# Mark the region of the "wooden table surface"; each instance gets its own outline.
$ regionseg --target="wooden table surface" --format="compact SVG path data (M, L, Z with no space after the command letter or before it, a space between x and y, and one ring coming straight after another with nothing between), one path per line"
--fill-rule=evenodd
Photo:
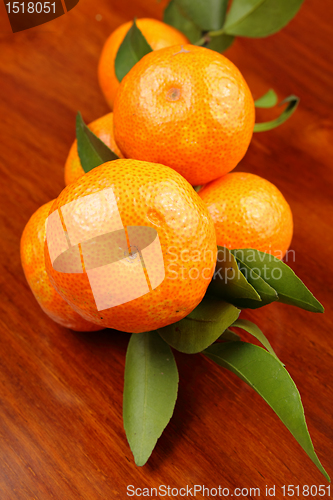
M0 118L1 282L0 433L0 500L92 500L126 498L127 484L140 488L167 485L179 488L194 485L252 488L259 487L264 498L265 486L276 486L276 498L282 498L281 485L327 484L324 478L271 410L258 395L236 377L199 355L176 355L180 373L179 396L174 415L146 466L135 467L122 425L122 396L124 365L128 334L107 330L95 333L74 333L53 323L40 309L25 280L19 258L19 238L29 217L39 206L56 197L64 187L63 166L74 136L75 116L79 109L88 123L109 111L97 84L97 63L104 40L115 27L135 16L161 17L163 5L151 0L82 0L71 12L47 25L7 36L0 35ZM264 176L281 188L294 213L295 230L292 246L297 255L292 267L326 308L326 314L314 314L277 303L243 315L261 326L298 386L303 402L309 429L318 455L329 474L333 475L332 305L333 301L332 262L333 55L332 48L332 3L328 0L306 0L297 17L280 33L263 40L238 39L226 55L240 67L256 99L272 87L281 99L293 93L301 98L300 106L290 121L276 130L255 135L245 158L237 168ZM257 115L260 120L270 119L274 112L266 110ZM245 498L256 498L249 491Z

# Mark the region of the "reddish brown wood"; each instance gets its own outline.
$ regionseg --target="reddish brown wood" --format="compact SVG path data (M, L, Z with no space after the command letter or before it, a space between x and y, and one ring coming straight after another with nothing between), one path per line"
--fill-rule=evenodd
M265 485L277 485L276 498L282 498L280 487L285 484L326 484L324 479L267 405L248 387L233 375L215 366L201 356L177 355L180 373L179 397L174 416L147 465L141 468L135 467L122 426L122 395L124 363L128 334L109 331L90 334L74 333L58 326L43 314L26 284L19 260L19 238L28 218L40 205L57 196L64 186L63 165L74 136L75 113L80 110L88 122L106 113L108 108L98 87L96 72L98 59L104 40L117 25L136 16L161 16L163 5L153 1L88 0L80 2L71 12L47 25L0 38L0 71L1 267L0 448L0 500L102 499L126 498L126 486L153 487L163 484L179 487L196 484L229 487L259 487L264 497ZM277 130L255 135L246 157L238 168L260 174L275 183L286 196L294 212L295 232L292 247L296 252L296 261L290 264L327 309L323 316L276 304L245 314L262 328L299 387L315 449L329 473L333 476L332 389L332 249L332 128L332 8L329 0L307 0L296 18L280 33L263 40L238 39L227 54L241 69L256 98L273 87L281 99L294 92L301 97L300 107L290 121ZM270 111L261 111L258 119L270 119ZM102 21L96 21L96 14L102 14Z

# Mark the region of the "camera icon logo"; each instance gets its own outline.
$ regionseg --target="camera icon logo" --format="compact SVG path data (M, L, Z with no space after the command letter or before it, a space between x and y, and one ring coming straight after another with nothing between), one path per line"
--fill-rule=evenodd
M89 281L98 312L133 300L146 294L158 287L165 280L165 270L162 249L157 231L153 228L146 226L124 226L121 217L112 188L108 188L93 194L84 196L63 206L51 214L46 221L46 240L52 265L55 270L62 273L86 273Z

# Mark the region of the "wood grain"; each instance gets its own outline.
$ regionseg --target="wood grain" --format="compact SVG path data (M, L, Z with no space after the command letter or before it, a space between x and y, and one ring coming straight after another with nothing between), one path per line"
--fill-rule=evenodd
M209 487L244 488L259 487L264 498L265 485L277 487L276 498L283 498L280 487L285 484L326 484L324 479L267 405L247 386L234 376L198 355L176 355L180 373L179 397L174 415L147 465L141 468L135 467L122 426L122 396L124 363L128 334L106 331L88 334L74 333L55 324L41 311L26 283L19 259L19 239L28 218L42 204L56 197L64 187L63 166L74 135L75 114L79 109L87 123L109 111L98 86L96 72L99 54L106 37L119 24L134 17L154 16L161 19L163 5L154 1L82 0L71 12L47 25L0 38L0 65L1 273L0 327L1 331L0 385L0 500L102 499L126 498L126 485L151 488L164 484L179 488L199 484ZM318 456L329 474L333 476L332 305L333 301L332 254L333 53L331 47L331 1L307 0L296 18L280 33L263 40L238 39L226 55L238 65L248 82L256 99L272 87L281 99L294 92L301 98L301 104L293 118L279 129L255 135L246 157L237 168L262 175L277 185L285 195L294 212L295 232L292 245L297 257L290 265L327 309L325 315L313 314L277 303L243 316L258 322L300 389L308 424ZM271 119L273 111L258 111L258 120ZM256 498L250 492L245 498Z

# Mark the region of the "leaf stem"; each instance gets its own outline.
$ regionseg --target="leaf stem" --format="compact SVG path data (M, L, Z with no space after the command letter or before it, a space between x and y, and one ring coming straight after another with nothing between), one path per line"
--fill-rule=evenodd
M224 29L222 28L219 30L213 31L209 31L208 33L209 37L215 37L220 36L224 34Z
M196 42L195 41L194 45L201 46L202 46L209 43L210 41L210 36L209 38L208 34L206 34Z
M224 30L222 27L220 30L212 31L210 31L204 34L198 41L194 43L194 45L201 46L202 46L209 43L211 41L211 37L215 37L220 36L224 34Z

